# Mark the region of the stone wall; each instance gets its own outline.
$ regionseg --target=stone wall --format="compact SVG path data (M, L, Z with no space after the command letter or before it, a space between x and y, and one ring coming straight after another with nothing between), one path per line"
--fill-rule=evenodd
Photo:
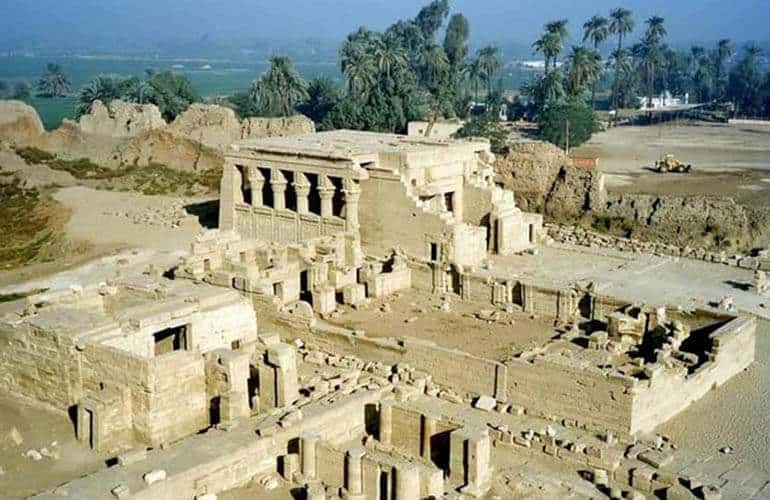
M398 246L412 256L422 256L427 259L429 255L428 250L430 241L427 236L442 234L446 224L438 215L423 211L408 196L398 177L382 177L372 172L370 179L366 181L361 194L359 215L362 246L366 254L382 256Z
M753 317L741 317L728 322L710 335L713 340L713 350L709 355L709 360L702 365L693 373L664 371L638 384L634 391L632 414L631 431L635 433L653 430L657 425L668 420L704 396L710 391L722 385L735 375L747 368L755 359L755 343L756 321Z
M528 413L570 422L596 430L611 430L626 435L632 427L633 398L630 389L635 381L623 376L609 376L585 363L581 365L574 361L566 359L558 361L538 359L531 361L523 359L514 359L506 362L508 377L508 401L525 408Z
M413 338L369 338L342 328L324 327L314 327L312 332L286 327L282 333L289 339L300 338L325 351L338 353L342 355L354 355L364 360L395 364L402 362L421 370L430 373L435 383L453 388L471 395L491 395L505 400L506 386L505 366L501 363L471 355L461 351L442 347L431 342Z

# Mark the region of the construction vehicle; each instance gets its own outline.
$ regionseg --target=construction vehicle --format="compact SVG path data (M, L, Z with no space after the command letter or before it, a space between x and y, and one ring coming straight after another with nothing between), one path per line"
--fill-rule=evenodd
M666 154L661 157L661 159L655 163L655 171L662 173L689 173L692 168L692 164L685 164L675 158L674 154Z

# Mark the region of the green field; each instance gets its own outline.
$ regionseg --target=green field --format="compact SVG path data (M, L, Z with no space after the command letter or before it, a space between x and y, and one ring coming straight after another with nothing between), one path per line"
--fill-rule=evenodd
M230 94L247 88L268 66L268 62L242 62L207 60L163 60L150 58L52 57L0 57L0 79L12 85L20 81L34 83L44 71L48 62L60 64L72 83L74 92L98 75L107 75L123 77L142 76L147 68L157 72L170 70L184 74L189 77L197 91L204 97ZM63 119L75 117L75 97L65 97L52 99L34 98L29 103L36 108L46 129L57 128ZM323 74L342 81L336 62L299 62L294 63L306 80ZM517 89L529 78L530 73L518 71L507 71L501 75L504 88ZM203 69L203 65L210 65L211 69Z

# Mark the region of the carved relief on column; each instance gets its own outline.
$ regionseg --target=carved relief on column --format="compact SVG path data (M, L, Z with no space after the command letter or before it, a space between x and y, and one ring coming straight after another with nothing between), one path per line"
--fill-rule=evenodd
M297 202L297 212L300 214L309 214L309 204L308 199L310 191L311 185L305 174L300 172L294 172L294 180L292 184L296 194Z
M279 169L273 168L270 174L270 182L273 194L273 208L282 210L286 208L285 204L286 200L285 193L288 182L283 174Z
M333 214L333 206L332 202L335 191L335 186L326 175L319 176L318 191L321 202L321 217L331 217Z
M262 189L265 181L263 176L256 166L246 166L246 173L251 189L252 206L260 207L264 204Z
M345 196L345 204L346 226L347 231L354 232L358 231L359 227L359 220L358 216L359 202L361 191L360 185L355 180L346 178L343 182L343 192Z

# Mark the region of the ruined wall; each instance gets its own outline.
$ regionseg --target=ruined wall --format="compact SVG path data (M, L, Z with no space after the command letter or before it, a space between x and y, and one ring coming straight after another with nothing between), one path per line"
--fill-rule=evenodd
M314 132L314 123L302 115L284 118L250 118L239 122L232 109L213 105L195 104L169 124L164 122L157 107L151 104L143 105L115 100L106 105L96 100L90 113L83 116L77 121L65 119L59 128L49 132L45 131L35 109L19 101L0 101L0 139L19 147L35 147L68 159L86 158L101 166L112 168L158 164L185 171L202 171L222 168L223 153L230 144L243 138L287 135Z
M362 182L362 191L359 203L359 217L362 246L365 253L373 255L383 255L396 247L400 247L409 254L418 257L429 258L428 250L430 241L438 240L427 235L440 235L445 227L444 221L437 215L424 212L406 194L405 188L397 177L386 177L373 172L369 180Z
M508 401L525 408L527 412L547 418L554 417L568 421L575 425L582 425L598 431L611 430L617 433L628 434L632 427L632 410L633 404L631 391L634 381L622 376L608 376L588 366L580 366L572 364L573 360L565 359L557 363L550 360L537 359L533 362L514 358L506 363L508 375Z
M688 196L608 193L604 188L602 174L594 168L579 168L554 145L536 142L513 144L509 153L497 157L495 164L496 181L514 191L517 204L524 210L542 213L549 220L561 223L573 223L579 220L589 221L599 230L623 236L630 234L635 238L678 245L685 241L691 246L710 249L720 247L736 251L746 251L754 247L770 245L770 207L756 207L739 204L729 197L709 196Z
M572 166L571 161L559 148L548 143L533 141L513 144L507 154L498 156L495 162L496 181L514 192L517 205L524 211L538 212L555 219L570 219L581 216L584 211L601 207L604 201L604 194L601 176L595 169L580 168Z
M658 425L668 420L705 395L711 390L722 385L732 377L745 369L753 362L755 354L755 341L756 319L748 317L741 317L729 322L711 334L714 341L714 352L710 359L691 374L666 370L656 373L651 380L640 381L634 391L631 428L632 432L651 431Z
M615 220L632 228L634 237L649 240L659 240L676 244L687 242L692 246L701 246L708 248L719 246L729 248L747 250L757 246L767 245L770 240L770 207L749 207L738 203L729 197L707 196L659 196L642 194L607 195L606 205L596 214L600 217Z
M484 227L489 229L489 216L493 209L492 197L489 190L479 188L467 183L466 183L463 189L463 222Z
M312 332L288 328L284 328L281 335L291 340L298 337L329 352L354 355L362 359L393 364L404 362L420 370L430 373L434 382L474 395L490 395L505 400L506 386L505 366L500 363L471 355L462 351L445 348L428 341L411 338L404 338L400 340L357 336L342 328L317 328Z

